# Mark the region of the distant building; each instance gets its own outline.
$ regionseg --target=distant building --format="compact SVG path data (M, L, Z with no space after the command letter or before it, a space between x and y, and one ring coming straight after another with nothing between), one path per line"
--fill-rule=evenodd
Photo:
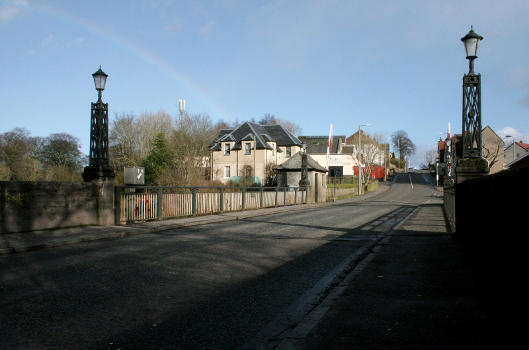
M329 176L334 177L353 176L353 167L357 165L356 158L353 158L353 151L357 149L352 145L347 145L345 142L346 136L334 136L332 139L332 149L328 158L327 157L327 152L329 137L327 136L298 136L299 140L306 144L307 153L317 162L323 167L327 169L329 165Z
M462 157L462 134L457 134L442 140L441 138L438 142L438 148L439 170L440 182L443 182L446 177L454 177L457 160ZM489 174L494 174L504 169L504 142L494 131L491 127L487 125L481 130L482 142L482 157L487 160L490 170Z
M264 184L268 176L273 176L273 168L287 160L300 151L303 146L301 141L280 125L262 125L250 122L246 122L234 129L224 129L220 131L210 148L211 154L211 180L226 183L236 181L242 177L254 177L253 182Z
M512 162L507 164L507 168L511 170L517 170L523 168L529 168L529 151Z
M504 142L488 125L482 129L482 156L488 161L490 170L489 174L493 174L498 172L504 169Z
M358 154L358 131L347 138L344 136L334 136L332 140L332 150L327 158L328 136L299 136L299 140L307 145L307 152L313 158L322 166L329 169L328 173L329 177L346 177L358 174L359 155ZM380 178L384 178L384 170L389 162L389 144L380 144L361 131L361 156L362 165L369 163L371 167L372 177Z
M529 153L529 144L524 143L521 141L517 142L512 143L506 147L504 151L505 155L504 162L506 168L508 164Z

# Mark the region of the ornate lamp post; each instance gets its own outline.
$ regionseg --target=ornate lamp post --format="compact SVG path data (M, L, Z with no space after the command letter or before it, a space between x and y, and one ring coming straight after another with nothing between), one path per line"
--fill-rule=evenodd
M479 158L482 156L481 123L481 75L474 73L474 61L477 57L477 53L479 44L483 37L475 33L472 27L469 33L460 40L464 43L467 58L469 61L469 72L463 76L462 130L463 140L463 158Z
M469 72L463 76L462 117L462 121L461 158L457 160L457 164L455 170L455 182L460 183L470 179L480 177L488 174L490 170L487 160L482 157L482 137L481 132L482 128L481 101L481 75L474 73L474 61L477 57L478 46L483 37L475 33L472 27L468 34L461 39L464 44L467 58L469 61ZM450 161L453 162L457 147L457 144L451 144L451 157Z
M84 169L83 178L86 182L98 179L102 179L106 178L111 179L115 177L113 169L109 164L108 131L108 104L102 102L102 92L104 89L108 75L101 70L100 66L98 71L92 74L94 81L95 87L98 92L98 101L91 104L91 117L90 144L89 165Z

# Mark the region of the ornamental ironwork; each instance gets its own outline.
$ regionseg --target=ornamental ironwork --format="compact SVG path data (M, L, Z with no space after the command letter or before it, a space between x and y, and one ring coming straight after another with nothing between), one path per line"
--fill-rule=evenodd
M108 104L99 100L98 102L92 103L91 112L90 147L89 162L89 166L109 166L108 128Z
M482 156L481 119L481 78L480 74L475 74L472 72L463 76L463 93L462 116L462 123L463 151L462 158L478 158Z

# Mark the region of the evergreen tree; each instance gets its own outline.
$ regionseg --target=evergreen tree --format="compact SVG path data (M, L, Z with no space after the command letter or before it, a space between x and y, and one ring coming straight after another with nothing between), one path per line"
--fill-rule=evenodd
M152 149L144 160L143 165L145 168L145 177L146 185L150 185L157 184L159 179L158 178L162 173L166 169L173 167L175 162L175 154L169 145L169 142L164 132L160 132L154 140Z

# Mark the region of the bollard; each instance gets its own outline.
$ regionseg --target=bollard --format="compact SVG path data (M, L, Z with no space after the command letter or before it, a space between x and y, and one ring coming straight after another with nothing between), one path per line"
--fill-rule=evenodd
M117 186L115 187L115 191L114 204L115 202L114 209L114 217L115 215L114 221L115 225L119 225L121 221L121 187Z
M197 208L196 207L196 195L197 189L195 188L191 188L192 200L192 215L196 215Z
M219 211L222 212L223 212L224 208L223 210L223 198L224 190L221 186L219 189Z

